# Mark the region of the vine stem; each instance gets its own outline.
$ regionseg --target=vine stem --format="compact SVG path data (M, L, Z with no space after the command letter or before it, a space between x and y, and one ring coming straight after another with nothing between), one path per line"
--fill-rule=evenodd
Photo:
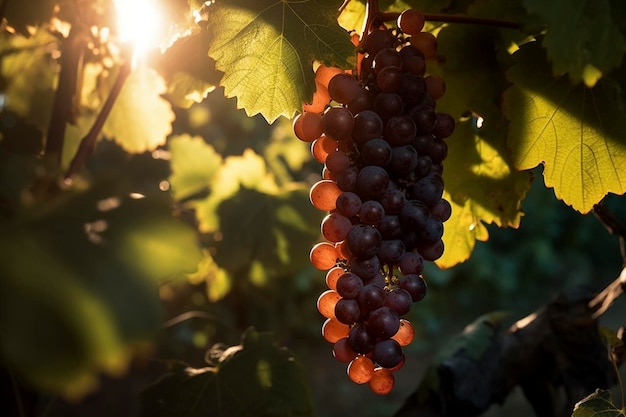
M45 154L50 155L55 155L57 159L60 163L64 141L67 123L71 121L73 117L73 105L78 85L79 73L87 43L86 39L85 28L80 24L73 25L67 38L64 42L63 51L60 64L61 68L59 76L59 83L55 93L53 105L46 137L45 150Z
M113 86L101 110L87 135L82 138L76 154L72 160L64 179L68 180L84 165L87 160L94 152L97 139L100 134L105 123L116 101L125 82L132 70L132 59L126 59L122 64Z
M516 22L507 20L488 18L460 15L436 14L424 13L424 17L426 21L434 22L474 24L504 28L520 29L521 25ZM373 28L380 25L384 22L395 21L401 13L394 12L382 12L379 7L378 0L368 0L366 6L366 17L362 33L364 39ZM339 10L343 11L351 0L345 0Z

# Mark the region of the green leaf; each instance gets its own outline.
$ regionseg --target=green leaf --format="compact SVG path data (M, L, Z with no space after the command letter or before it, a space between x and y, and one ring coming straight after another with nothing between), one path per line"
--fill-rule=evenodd
M341 3L337 0L304 0L286 1L264 0L234 0L227 2L218 2L208 7L208 27L213 40L208 54L216 60L216 68L224 73L221 83L227 96L238 98L238 106L245 109L250 116L260 113L271 123L280 116L290 118L301 109L303 103L311 100L315 87L312 61L319 60L326 64L347 68L352 66L354 51L349 35L337 23L337 10Z
M142 408L141 416L160 417L195 417L212 415L237 417L250 416L297 416L304 417L313 415L310 393L301 366L287 349L277 347L271 335L250 329L243 334L241 345L225 349L214 368L191 368L177 369L166 375L141 394Z
M222 159L218 153L200 137L192 137L188 135L183 135L172 138L169 142L169 147L171 154L171 169L172 173L169 179L172 189L173 196L177 200L182 200L199 193L207 189L211 181L221 167Z
M613 403L611 391L598 389L595 393L589 395L575 405L572 417L613 417L626 416L626 412L624 409L620 409Z
M548 57L553 64L554 74L559 76L565 73L569 73L573 81L583 80L587 86L592 87L600 77L619 66L626 51L626 42L614 18L615 8L624 8L623 3L606 0L524 0L524 4L529 12L539 15L547 26L547 32L542 42L547 51Z
M232 156L225 159L218 173L212 176L208 185L211 192L207 198L191 202L189 205L195 209L199 224L199 231L206 233L212 233L219 230L219 217L216 213L218 206L225 200L233 197L242 188L254 190L267 194L276 194L279 190L274 178L268 171L264 159L249 148L240 156Z
M195 269L201 255L196 243L196 233L172 216L168 199L142 198L109 194L111 184L100 183L85 192L64 191L46 203L38 201L27 208L22 208L13 220L5 220L0 226L4 232L0 238L0 302L3 307L0 313L0 361L35 388L76 399L96 388L99 375L103 372L117 377L126 370L137 347L148 344L161 325L162 314L157 285L160 280Z
M505 93L505 108L507 117L511 121L509 139L516 167L520 169L530 169L540 164L544 165L544 179L547 187L553 187L557 197L580 212L587 213L608 193L623 194L626 190L626 107L624 101L623 86L608 78L602 79L592 90L582 85L573 86L567 78L563 76L556 79L552 76L542 49L535 43L523 47L514 55L517 63L507 74L516 85Z
M153 57L153 64L166 81L168 99L175 105L182 108L189 108L192 104L201 102L219 83L223 74L215 69L215 61L207 55L211 39L210 34L206 29L195 28L190 34L179 39L166 50L163 54L159 53Z
M522 216L521 203L530 186L532 176L527 172L516 172L509 157L506 142L506 122L499 104L501 96L507 85L496 52L505 41L501 32L486 28L456 25L443 28L438 34L439 54L445 57L439 67L429 62L429 71L437 71L446 82L447 93L438 101L438 110L449 113L458 120L455 132L448 140L448 155L444 168L445 192L444 197L452 204L452 217L445 223L443 240L446 248L443 256L436 262L439 267L451 267L469 258L477 240L483 241L488 239L488 233L484 223L494 223L501 227L518 227Z
M127 152L136 153L152 150L165 143L167 136L172 132L171 124L175 117L170 105L161 95L166 91L162 78L152 69L144 65L140 65L131 72L120 93L103 128L104 135L114 138Z
M0 61L3 93L6 101L4 107L43 129L47 128L49 121L58 69L58 65L51 57L51 53L58 49L58 40L46 28L40 28L29 37L18 34L11 35L4 33L0 41Z

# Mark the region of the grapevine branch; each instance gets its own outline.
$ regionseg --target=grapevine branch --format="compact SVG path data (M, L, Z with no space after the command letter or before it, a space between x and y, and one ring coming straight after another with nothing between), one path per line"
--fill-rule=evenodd
M67 123L72 120L73 104L78 82L78 77L85 49L87 44L85 28L80 23L72 26L68 38L64 41L63 52L61 58L61 70L59 76L59 83L56 90L47 135L45 147L45 153L49 155L55 155L58 161L60 161L63 147Z
M452 23L474 24L506 28L517 29L521 28L520 24L516 22L507 20L478 17L463 15L435 14L424 13L424 17L426 21ZM363 36L366 37L368 33L385 22L396 20L400 14L396 12L382 12L379 7L378 0L368 0L366 6L366 18L363 32ZM350 0L345 0L339 10L341 12L345 9Z
M575 402L599 388L608 389L616 382L615 368L626 360L624 353L615 353L611 361L607 355L606 344L599 332L598 318L623 291L612 291L617 286L624 286L626 282L626 267L618 278L597 294L591 294L580 288L558 296L551 302L529 315L515 322L512 326L503 321L484 325L492 329L493 337L485 341L486 345L478 357L474 349L460 348L431 367L417 389L393 417L405 417L419 415L425 417L477 417L494 404L502 404L515 387L519 385L538 417L553 417L570 416ZM562 403L557 394L559 388L565 389L566 404ZM618 337L623 341L624 331L620 330ZM561 412L554 411L562 406Z
M65 176L66 179L71 178L85 163L95 149L96 141L101 132L103 127L124 84L131 72L131 60L127 59L122 65L108 97L90 130L85 137L82 138L77 152L73 159Z

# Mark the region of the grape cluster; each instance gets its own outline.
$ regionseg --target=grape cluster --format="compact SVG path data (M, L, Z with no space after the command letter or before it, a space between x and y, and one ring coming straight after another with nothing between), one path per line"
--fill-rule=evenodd
M451 216L451 206L442 196L444 187L442 163L447 154L446 140L453 132L455 124L451 115L435 111L435 103L446 91L442 78L426 73L426 60L436 55L436 37L423 31L424 17L418 10L408 10L399 15L397 29L392 30L382 26L368 33L359 44L358 64L355 73L320 65L316 72L316 92L312 101L294 121L294 131L301 140L311 143L312 155L324 165L321 180L311 187L310 200L317 209L329 212L320 225L324 241L315 245L310 252L311 263L320 270L327 270L326 282L329 289L318 298L318 310L327 319L322 328L323 338L334 344L333 353L337 360L348 364L348 377L356 383L367 383L374 392L384 394L390 392L394 383L393 372L404 365L403 348L415 337L410 321L400 318L426 295L427 286L422 276L424 261L434 261L443 254L443 223Z

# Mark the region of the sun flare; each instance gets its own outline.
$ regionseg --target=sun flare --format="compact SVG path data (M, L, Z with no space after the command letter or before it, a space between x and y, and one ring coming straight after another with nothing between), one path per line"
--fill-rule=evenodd
M158 47L162 40L162 33L159 33L163 27L163 17L157 2L150 0L114 0L115 7L117 12L118 27L120 39L124 42L132 44L134 55L141 56L152 48Z

